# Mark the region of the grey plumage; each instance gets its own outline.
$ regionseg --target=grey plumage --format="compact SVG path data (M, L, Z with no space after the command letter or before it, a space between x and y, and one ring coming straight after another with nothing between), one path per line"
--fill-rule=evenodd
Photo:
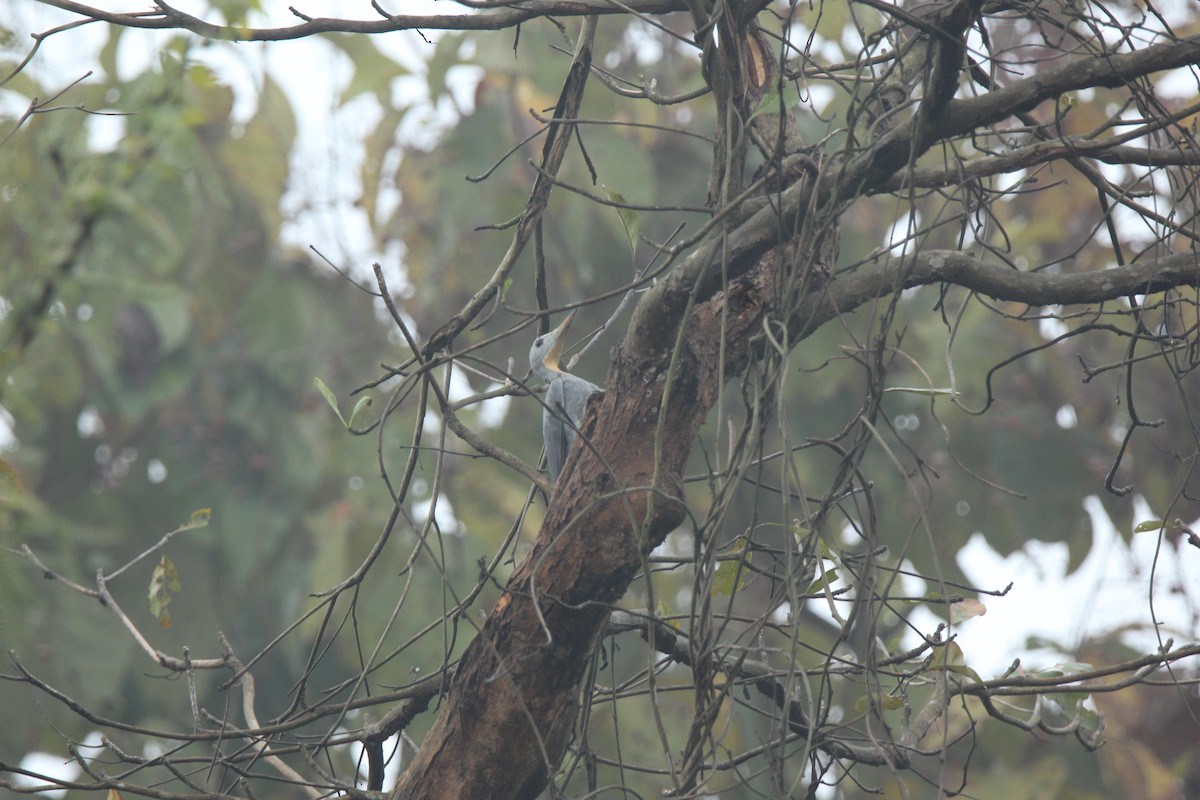
M530 351L530 361L533 372L548 384L543 413L543 434L548 466L552 483L556 481L576 436L575 431L583 416L588 398L602 390L587 380L563 371L560 362L563 338L574 317L573 311L558 327L535 340Z

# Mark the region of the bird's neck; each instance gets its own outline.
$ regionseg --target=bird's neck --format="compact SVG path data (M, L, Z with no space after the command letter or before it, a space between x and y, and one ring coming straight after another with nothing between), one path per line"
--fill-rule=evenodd
M546 364L536 364L534 370L538 376L548 383L557 378L568 374L559 368L550 366Z

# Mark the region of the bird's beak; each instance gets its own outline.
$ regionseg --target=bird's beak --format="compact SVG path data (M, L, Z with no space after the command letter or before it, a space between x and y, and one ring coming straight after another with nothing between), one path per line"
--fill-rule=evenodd
M552 331L553 343L545 358L545 362L550 369L561 371L561 353L563 344L563 340L567 331L575 316L576 312L572 311L560 324L557 328Z

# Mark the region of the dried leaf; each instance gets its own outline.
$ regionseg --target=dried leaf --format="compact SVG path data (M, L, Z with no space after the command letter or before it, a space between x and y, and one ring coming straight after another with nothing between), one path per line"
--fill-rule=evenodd
M968 619L986 614L987 610L986 606L980 601L974 598L968 598L958 602L952 603L949 608L950 621L953 623L958 623Z

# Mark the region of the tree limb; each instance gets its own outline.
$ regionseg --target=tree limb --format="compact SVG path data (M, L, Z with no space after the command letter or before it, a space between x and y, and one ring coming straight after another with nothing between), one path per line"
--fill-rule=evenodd
M1147 260L1119 268L1095 272L1063 274L1021 272L1004 266L983 261L958 251L925 250L911 256L888 258L836 277L822 289L810 293L797 307L790 320L790 326L797 335L807 335L836 316L850 312L868 302L909 288L936 283L946 283L973 290L1000 300L1025 303L1033 306L1089 304L1115 300L1135 294L1153 294L1184 286L1200 287L1200 254L1188 253Z
M678 0L630 0L624 7L602 0L532 0L517 7L497 5L497 10L486 13L418 15L387 14L380 20L360 20L302 17L305 21L297 25L274 28L253 28L236 25L216 25L157 1L158 12L116 13L73 0L37 0L44 4L83 16L123 27L162 30L186 30L208 39L235 41L278 41L298 39L317 34L334 32L368 34L380 34L406 30L497 30L514 27L533 19L549 16L571 17L628 13L626 8L646 14L664 14L683 10L686 5Z
M578 117L590 68L597 21L596 16L589 16L583 22L577 42L575 53L556 106L553 124L549 126L542 153L542 160L527 202L510 245L492 277L467 303L464 307L431 335L424 348L426 358L449 345L458 334L477 317L487 303L497 295L537 227L548 202L557 175L575 131L575 124L558 122Z

